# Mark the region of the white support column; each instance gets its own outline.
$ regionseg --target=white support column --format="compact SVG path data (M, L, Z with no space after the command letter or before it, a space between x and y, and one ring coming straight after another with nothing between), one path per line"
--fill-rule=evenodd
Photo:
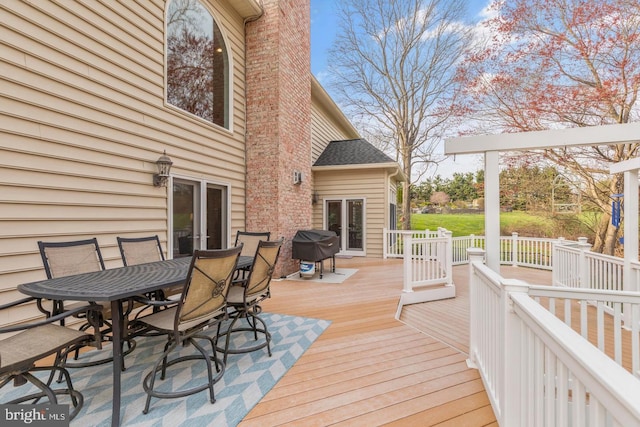
M640 291L640 285L633 280L631 268L631 260L638 260L639 245L638 220L638 209L639 205L638 196L639 183L638 178L638 169L630 170L624 172L624 206L623 210L624 214L623 218L624 244L623 291Z
M638 209L639 205L638 196L639 183L638 178L639 169L633 169L624 172L624 187L623 210L623 221L624 241L623 288L624 291L640 291L640 286L633 274L630 262L638 260L639 245L638 220ZM631 315L633 311L630 305L626 304L623 306L624 314L624 324L631 325L632 319Z
M499 152L495 151L485 152L485 237L486 265L493 270L498 273L500 272L500 200L499 177Z

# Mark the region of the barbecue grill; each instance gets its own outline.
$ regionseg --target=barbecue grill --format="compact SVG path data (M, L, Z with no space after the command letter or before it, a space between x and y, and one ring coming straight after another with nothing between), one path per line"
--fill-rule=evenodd
M292 245L292 259L296 259L300 261L314 262L315 264L320 266L320 278L323 278L323 260L331 258L331 271L335 273L335 254L339 252L340 248L338 235L333 231L325 230L299 230L293 238Z

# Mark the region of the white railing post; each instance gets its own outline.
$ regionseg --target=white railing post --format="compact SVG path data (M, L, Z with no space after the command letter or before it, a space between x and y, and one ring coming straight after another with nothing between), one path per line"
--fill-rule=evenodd
M586 257L586 251L590 250L590 246L587 242L587 237L579 237L578 240L579 257L578 270L579 277L578 284L579 287L590 288L589 273L589 268Z
M523 403L521 397L521 380L520 376L524 374L522 365L521 342L522 338L519 317L515 314L510 296L512 292L526 293L529 288L526 284L518 280L504 280L501 290L501 308L503 343L501 347L502 365L497 368L502 370L501 379L500 405L502 418L500 424L506 426L515 426L520 425L521 421L520 415L522 410L520 405Z
M451 231L445 230L444 235L447 239L445 247L445 264L447 280L446 286L447 284L449 286L453 284L452 268L453 264L453 240Z
M388 242L388 230L387 228L383 228L383 259L387 259L388 257L388 249L389 251Z
M484 263L484 250L479 248L467 248L467 253L469 273L469 279L470 287L469 291L470 309L469 317L470 321L469 325L470 327L469 361L472 366L477 366L476 353L478 346L478 310L477 279L474 274L473 265L475 263Z
M413 292L412 283L413 283L412 264L413 240L412 233L405 233L403 236L403 265L404 269L403 282L403 292Z
M518 233L516 232L512 232L511 246L512 266L517 268L518 264Z
M561 267L560 264L561 261L558 247L564 243L564 238L560 237L552 244L552 259L551 263L552 271L552 283L551 281L552 286L558 286Z

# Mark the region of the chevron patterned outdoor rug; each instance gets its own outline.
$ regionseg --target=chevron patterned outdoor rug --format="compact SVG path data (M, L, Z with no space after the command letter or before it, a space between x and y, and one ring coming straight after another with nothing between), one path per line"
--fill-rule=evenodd
M122 375L122 405L121 426L213 426L220 427L237 425L244 417L277 382L329 325L329 321L276 314L264 313L262 315L272 335L272 357L268 356L266 348L246 354L229 355L224 376L215 386L216 403L210 404L207 390L184 398L168 399L152 398L150 410L146 415L142 413L146 397L142 384L143 379L162 352L166 337L138 337L136 349L125 358L126 370ZM110 364L88 368L70 369L74 387L84 394L84 406L76 418L71 421L71 426L110 426L112 387L112 368ZM163 381L157 380L156 384L162 383L164 391L167 386L177 390L194 378L206 378L206 368L203 362L177 364L173 376ZM7 385L0 392L0 402L7 401L18 393L22 394L27 386L16 389ZM181 354L194 354L191 346L181 349ZM239 337L237 345L248 338ZM215 333L215 328L210 328L209 333Z

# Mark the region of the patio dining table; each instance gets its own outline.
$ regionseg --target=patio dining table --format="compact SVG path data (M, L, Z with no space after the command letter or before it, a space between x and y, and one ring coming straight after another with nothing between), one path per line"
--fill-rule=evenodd
M110 302L112 311L113 349L113 375L112 426L119 426L120 422L121 393L122 347L123 303L134 296L156 291L160 289L177 285L185 282L192 257L179 258L129 266L82 274L50 279L18 285L18 290L26 295L55 300L64 300ZM240 256L236 269L249 267L253 263L253 258L248 256Z

